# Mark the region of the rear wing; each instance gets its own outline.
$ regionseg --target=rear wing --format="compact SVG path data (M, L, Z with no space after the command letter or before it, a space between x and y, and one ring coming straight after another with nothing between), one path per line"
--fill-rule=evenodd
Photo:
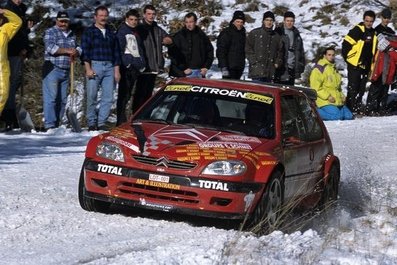
M305 87L295 86L290 88L300 91L299 92L303 93L310 99L314 101L317 99L317 94L316 90L313 89L309 87Z

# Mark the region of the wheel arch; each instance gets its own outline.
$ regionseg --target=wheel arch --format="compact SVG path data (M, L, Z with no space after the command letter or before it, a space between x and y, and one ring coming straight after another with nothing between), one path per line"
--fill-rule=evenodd
M324 183L328 183L329 179L329 173L331 169L333 166L337 166L337 171L339 178L340 176L340 161L338 157L334 155L328 155L325 160L323 175L324 177L323 176ZM338 180L339 182L339 179Z

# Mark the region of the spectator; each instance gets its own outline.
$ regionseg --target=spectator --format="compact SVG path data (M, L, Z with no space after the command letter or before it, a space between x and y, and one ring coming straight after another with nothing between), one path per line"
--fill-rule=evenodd
M1 67L0 76L0 115L1 115L7 101L9 93L9 87L10 83L9 80L10 74L9 63L7 55L7 47L9 42L15 35L21 26L22 25L22 21L19 16L12 12L6 9L0 9L0 62L0 69Z
M120 79L120 73L119 69L120 61L120 51L116 34L107 24L109 15L108 9L104 6L99 6L95 9L94 24L87 28L83 32L81 45L82 47L82 58L85 68L87 96L87 122L89 130L103 130L105 131L109 129L106 122L110 114L113 99L113 95L115 88L115 82L118 83ZM98 96L99 88L101 88L101 97L99 101L99 109L97 113Z
M170 72L170 76L179 77L194 77L198 78L202 77L205 78L208 70L211 66L214 58L214 49L208 37L197 25L197 17L195 13L190 12L184 16L184 27L173 36L173 43L169 48L169 54L171 61Z
M284 55L282 38L280 34L274 30L274 23L275 19L274 14L270 11L266 11L263 16L263 24L262 26L251 31L246 40L245 52L249 62L249 77L256 81L267 82L274 82L275 73L277 69L283 65L283 59Z
M44 50L43 79L42 88L43 96L44 128L47 130L53 128L58 127L61 122L64 115L67 99L69 83L71 60L72 60L81 54L81 48L77 46L76 37L69 28L70 20L68 13L60 10L57 15L55 25L45 31L44 38Z
M298 29L294 26L295 22L295 15L292 11L287 11L284 15L284 19L283 23L278 29L283 39L284 47L284 63L277 71L277 83L288 85L295 85L295 79L299 78L303 72L305 67L305 56L303 42Z
M383 78L379 78L371 82L367 99L366 111L366 115L373 116L387 114L387 102L388 98L389 84L385 84ZM377 38L381 34L385 35L386 39L388 34L394 36L396 32L388 26L391 21L392 14L390 8L384 8L380 14L381 18L381 23L375 27ZM374 57L377 58L377 56Z
M316 104L320 115L323 120L350 120L354 118L350 110L344 105L345 101L345 97L341 89L341 76L338 72L335 66L335 50L332 46L325 49L323 54L323 58L319 60L312 70L310 77L310 86L317 91L317 95Z
M8 57L10 68L10 81L9 96L2 114L1 119L5 122L6 130L11 130L19 127L16 115L16 101L15 103L16 92L20 86L23 79L22 77L23 67L23 62L31 51L28 35L32 24L27 22L25 17L27 8L25 4L20 0L8 0L5 9L7 9L18 15L22 20L22 25L16 34L13 39L11 39L8 45Z
M138 77L136 84L136 90L133 101L133 112L139 109L146 101L152 95L157 75L164 71L163 45L168 45L172 43L172 41L165 30L158 26L157 22L155 21L156 13L156 8L152 5L146 5L143 10L143 21L138 27L139 34L143 41L146 66L145 70Z
M371 10L365 12L363 16L363 22L361 22L352 28L345 37L342 44L342 55L347 63L348 77L347 99L346 102L347 107L355 113L362 113L362 97L365 91L371 64L373 56L376 50L376 40L375 31L372 26L375 19L375 13Z
M119 125L127 120L126 109L127 104L130 99L136 81L141 71L143 71L145 67L145 62L143 52L143 43L137 31L137 27L139 19L139 12L135 9L130 9L125 16L125 20L118 29L117 36L121 53L121 62L120 71L121 77L118 91L117 108L117 125Z
M381 23L375 27L376 35L382 34L384 33L388 34L395 35L395 31L387 25L391 22L392 17L392 13L390 9L388 8L386 8L382 10L380 14L381 19Z
M243 71L245 67L245 51L246 31L244 27L245 19L245 14L241 11L235 11L228 27L221 32L217 40L217 48L216 53L218 60L220 70L221 69L223 78L228 79L240 79L242 75Z

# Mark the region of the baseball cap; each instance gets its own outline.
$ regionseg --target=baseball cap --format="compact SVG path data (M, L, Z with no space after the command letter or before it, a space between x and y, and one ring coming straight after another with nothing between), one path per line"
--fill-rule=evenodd
M70 20L68 13L64 11L59 11L56 18L58 20Z

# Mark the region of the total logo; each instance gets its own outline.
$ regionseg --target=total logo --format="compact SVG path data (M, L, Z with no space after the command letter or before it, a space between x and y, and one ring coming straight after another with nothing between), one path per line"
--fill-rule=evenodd
M200 188L211 189L216 190L229 191L228 186L228 184L226 183L219 182L215 181L211 181L199 180L199 184Z
M98 164L98 166L97 171L99 172L112 174L121 176L122 174L122 168L114 166L108 165Z

